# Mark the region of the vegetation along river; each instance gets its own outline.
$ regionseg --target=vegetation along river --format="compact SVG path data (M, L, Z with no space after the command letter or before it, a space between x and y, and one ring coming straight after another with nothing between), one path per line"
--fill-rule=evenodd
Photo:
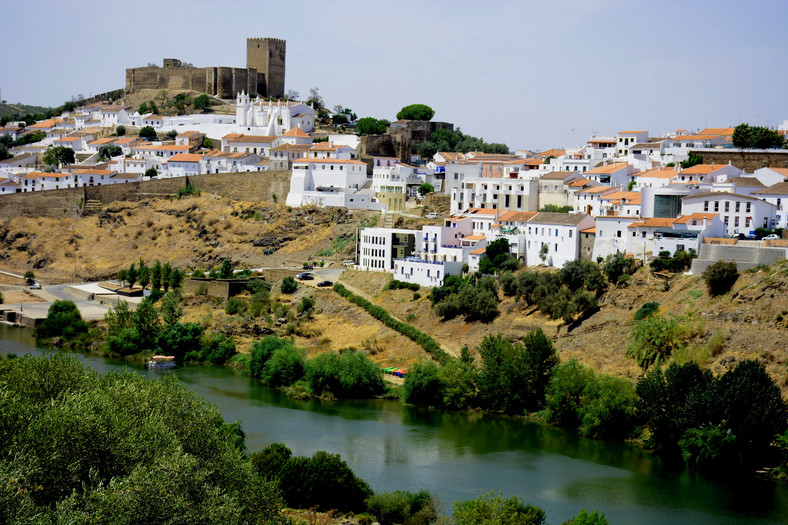
M475 413L465 414L403 407L398 401L373 400L322 402L317 400L296 401L233 370L203 365L187 366L171 372L149 371L124 361L79 355L80 360L102 373L129 367L151 377L174 372L187 386L219 407L227 421L241 420L249 450L254 452L273 442L283 442L297 455L310 455L319 449L338 454L377 491L426 488L438 496L448 513L454 501L474 498L487 491L501 491L506 496L516 495L544 509L551 523L559 523L576 515L582 508L604 512L610 523L687 524L766 523L788 523L788 485L748 479L716 481L665 466L659 460L636 448L581 438L569 432L513 418ZM0 352L43 355L47 350L36 346L31 330L0 326Z

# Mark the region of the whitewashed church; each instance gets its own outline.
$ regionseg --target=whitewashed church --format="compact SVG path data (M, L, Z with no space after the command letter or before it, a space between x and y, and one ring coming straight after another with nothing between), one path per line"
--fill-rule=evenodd
M296 127L307 133L314 130L315 116L315 110L303 102L291 101L264 101L258 97L253 102L248 94L243 91L237 94L236 117L236 124L241 127L248 127L247 131L254 131L255 134L267 136L279 136Z

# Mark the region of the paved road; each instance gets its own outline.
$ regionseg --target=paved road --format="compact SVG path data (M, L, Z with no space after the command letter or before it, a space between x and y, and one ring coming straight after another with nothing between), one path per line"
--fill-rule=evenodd
M102 304L98 301L90 301L83 297L73 293L68 288L76 284L86 284L84 283L71 283L67 284L44 286L39 290L28 290L33 294L44 300L44 302L28 303L9 303L2 305L5 307L10 307L32 317L46 317L50 305L56 300L69 300L74 302L78 307L83 318L87 320L103 319L105 314L112 305L108 304ZM7 291L20 291L26 289L26 287L21 287L17 288L8 288Z

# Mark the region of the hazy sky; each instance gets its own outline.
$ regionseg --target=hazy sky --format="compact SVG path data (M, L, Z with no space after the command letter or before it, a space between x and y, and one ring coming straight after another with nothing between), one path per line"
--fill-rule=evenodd
M788 117L788 55L786 40L788 1L677 0L403 1L265 1L139 0L132 2L63 0L0 0L0 13L4 22L0 60L0 91L8 102L55 106L80 93L87 95L124 87L126 69L172 57L201 66L246 66L246 37L275 37L287 40L286 87L304 94L317 85L329 108L337 104L352 108L358 115L392 119L403 104L426 103L436 110L435 120L452 122L466 132L514 148L540 149L584 143L591 134L614 134L619 130L646 129L654 136L677 129L732 126L740 122L776 126Z

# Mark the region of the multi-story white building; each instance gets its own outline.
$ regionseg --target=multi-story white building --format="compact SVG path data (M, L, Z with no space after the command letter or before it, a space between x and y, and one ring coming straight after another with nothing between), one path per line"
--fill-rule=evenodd
M359 231L356 255L357 268L363 270L394 272L394 260L413 256L416 252L416 238L422 233L417 230L412 230L389 228L364 228Z
M742 195L738 195L725 192L702 192L682 198L681 215L691 215L697 213L710 213L719 214L726 228L726 235L735 235L740 233L751 234L758 227L770 228L775 219L777 209L775 205L758 198Z
M594 219L586 214L575 214L544 212L539 212L527 222L526 252L525 263L530 266L542 264L557 267L561 267L566 263L580 258L580 231L594 226Z
M455 213L470 208L487 208L520 211L536 211L538 207L538 181L534 179L530 180L515 178L479 178L466 178L459 187L453 189L451 193L451 212Z
M331 206L345 207L351 209L376 209L381 210L385 207L377 202L366 174L367 164L358 160L328 159L301 159L293 162L290 189L286 201L287 205L295 207L312 204L322 207ZM364 190L368 183L371 188Z
M768 187L754 191L750 196L759 198L775 206L775 214L774 219L770 227L773 228L784 228L788 227L788 182L778 182Z
M632 165L625 163L616 163L612 164L598 166L588 171L583 177L603 185L619 187L627 187L630 182L634 180L639 173Z

